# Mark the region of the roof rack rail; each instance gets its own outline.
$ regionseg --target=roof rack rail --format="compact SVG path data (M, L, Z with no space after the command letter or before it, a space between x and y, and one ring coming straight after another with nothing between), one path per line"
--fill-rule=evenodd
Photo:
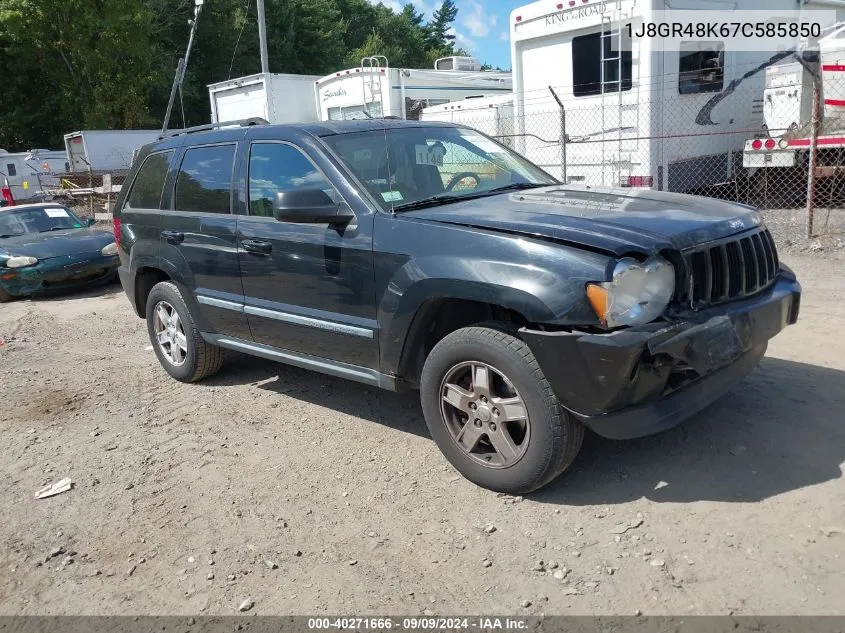
M265 125L270 122L260 117L253 117L246 119L207 124L187 128L168 131L162 134L158 138L159 140L185 134L218 129L225 127L241 126L241 127L257 125Z

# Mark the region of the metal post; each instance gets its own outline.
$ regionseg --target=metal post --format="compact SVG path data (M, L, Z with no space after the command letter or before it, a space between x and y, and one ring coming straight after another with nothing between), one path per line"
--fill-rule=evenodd
M559 106L560 112L560 140L561 158L562 180L564 184L568 184L567 179L567 151L566 144L567 140L566 127L566 117L565 108L562 102L552 87L553 86L549 86L550 91Z
M260 47L261 67L261 73L269 73L269 68L266 29L264 6L264 0L257 0L257 15Z
M180 88L183 81L198 23L198 18L202 8L204 0L195 0L194 17L190 22L192 24L186 51L184 58L180 58L177 67L165 116L161 133L164 134L167 130L177 91Z
M810 138L808 174L807 185L807 239L813 238L813 228L815 196L816 165L817 161L817 144L819 128L820 101L821 83L820 79L814 77L812 113L812 126Z

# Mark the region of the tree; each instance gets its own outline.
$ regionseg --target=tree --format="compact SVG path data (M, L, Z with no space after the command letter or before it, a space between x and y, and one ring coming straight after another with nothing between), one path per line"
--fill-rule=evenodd
M455 39L455 36L449 32L451 27L455 20L458 12L458 9L453 0L444 0L438 9L434 11L432 21L425 26L428 37L428 43L433 48L449 48Z

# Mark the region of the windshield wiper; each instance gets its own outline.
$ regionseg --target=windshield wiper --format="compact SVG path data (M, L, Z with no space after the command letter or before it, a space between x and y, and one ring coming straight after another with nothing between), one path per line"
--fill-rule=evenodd
M487 190L483 193L495 193L513 190L522 190L542 187L551 186L550 184L534 183L513 183Z
M14 234L0 234L0 239L14 237L19 236L24 234L22 233L16 233Z
M448 194L439 194L415 201L394 206L392 211L402 211L423 208L467 200L474 196L459 196Z
M56 226L58 227L51 227L51 228L39 231L39 232L43 233L44 232L48 232L60 230L68 230L72 227L60 227Z
M530 183L511 183L511 184L498 187L469 193L464 195L440 194L432 196L416 201L399 205L393 207L393 211L400 211L416 209L428 207L480 198L495 194L513 190L522 190L548 186L550 184Z

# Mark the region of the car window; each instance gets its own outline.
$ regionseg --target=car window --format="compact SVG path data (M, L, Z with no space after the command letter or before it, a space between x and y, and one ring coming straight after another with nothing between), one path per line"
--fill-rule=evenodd
M236 145L226 145L206 146L189 149L185 152L176 182L175 209L181 211L227 214L231 212L231 195L232 173Z
M250 149L249 170L249 211L251 215L272 217L273 201L278 192L301 189L321 189L335 201L339 201L339 197L331 184L313 163L296 147L282 143L254 143Z
M322 137L323 142L333 149L340 159L386 209L446 194L455 196L481 193L509 185L539 185L556 184L555 180L511 150L478 132L467 128L445 126L413 127L345 133Z
M160 153L152 154L147 157L141 167L134 181L126 203L129 208L159 209L161 199L172 151Z
M28 233L39 233L69 229L84 228L83 222L66 207L58 206L47 207L11 209L0 212L0 240L4 236L13 236Z
M8 163L6 167L7 167L7 172L8 176L16 176L17 174L16 169L16 165L13 163Z

